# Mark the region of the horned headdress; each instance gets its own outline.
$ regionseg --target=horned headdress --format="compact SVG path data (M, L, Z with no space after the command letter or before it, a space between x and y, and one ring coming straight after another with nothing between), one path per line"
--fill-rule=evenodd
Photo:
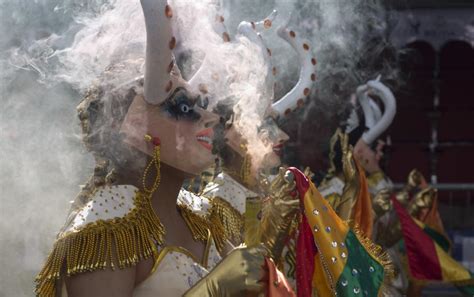
M203 88L201 84L207 57L204 60L199 70L187 82L182 78L173 55L173 51L177 43L176 38L173 34L172 25L173 11L167 0L140 0L144 12L147 36L145 76L145 100L151 104L160 104L171 94L176 87L185 87L191 92L198 93ZM259 22L240 22L237 33L245 37L262 49L267 70L267 76L265 80L264 98L270 101L268 111L272 114L278 116L285 116L303 104L306 97L310 95L311 89L316 77L315 71L316 59L312 56L310 43L302 39L293 31L288 29L286 24L277 29L278 35L290 44L297 53L301 67L296 85L285 95L270 106L273 99L274 77L276 71L271 62L271 50L267 48L260 32L271 27L277 14L275 10L266 18ZM222 37L222 42L232 42L224 24L224 19L218 15L213 29Z
M390 125L392 123L396 113L396 101L394 96L390 89L380 82L380 75L377 79L369 81L365 84L358 87L356 93L358 101L362 109L364 117L366 131L364 131L361 137L366 144L371 145ZM346 133L349 133L355 129L360 125L360 120L354 109L350 116L348 125L346 129ZM381 109L374 99L369 96L370 92L379 96L383 104L384 113L382 113Z

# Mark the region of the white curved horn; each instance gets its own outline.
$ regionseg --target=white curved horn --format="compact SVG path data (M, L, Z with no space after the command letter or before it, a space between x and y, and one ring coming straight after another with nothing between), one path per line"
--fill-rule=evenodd
M385 110L383 114L381 119L373 127L363 134L362 139L365 143L369 145L373 143L390 125L395 117L396 111L396 101L394 96L390 89L383 84L379 81L375 80L376 81L370 81L366 84L377 93L380 97L384 105Z
M282 98L276 102L272 104L273 112L280 116L288 115L291 111L304 104L304 98L310 95L311 89L314 82L316 80L315 67L317 63L316 59L312 56L310 42L300 39L294 31L288 30L286 24L278 29L278 35L290 44L297 53L301 66L299 79L295 86Z
M209 64L210 64L209 59L213 58L206 55L202 63L199 68L188 81L190 88L194 91L205 95L208 91L206 84L201 84L203 76L209 76L210 74L205 71L210 67ZM212 27L215 33L221 37L224 42L230 42L231 38L225 25L225 19L223 13L223 3L219 2L216 16Z
M260 33L262 31L270 28L273 22L277 15L277 11L273 10L271 14L263 20L258 22L250 22L244 21L239 24L238 29L238 34L242 35L246 37L260 48L263 56L264 62L267 68L267 75L265 81L265 91L264 96L270 100L269 102L273 101L274 91L274 75L276 71L273 67L271 60L271 51L266 45Z
M365 84L358 87L356 91L357 100L362 108L364 115L365 122L365 126L369 129L373 128L376 124L382 117L382 113L378 105L374 100L374 99L370 97L369 93L370 91L368 86L369 85ZM379 75L375 81L380 81L381 76Z
M227 29L225 25L225 20L223 12L223 4L221 0L217 5L218 7L217 12L213 26L214 31L220 36L221 36L224 42L230 42L230 36Z
M171 19L173 16L173 12L167 0L140 0L144 14L146 27L146 34L147 38L146 47L145 75L144 90L145 100L151 104L158 104L164 101L174 89L179 81L178 76L172 76L171 74L174 68L174 59L172 51L176 45L176 39L172 33Z
M369 129L373 127L382 117L382 112L379 106L375 101L374 99L370 97L370 92L369 90L366 94L369 99L369 103L373 120L373 122L368 124L367 125L367 126ZM381 78L381 77L380 73L375 80L375 81L380 82Z
M375 101L375 100L369 97L370 99L370 108L371 108L374 120L374 124L375 124L381 119L383 115L381 110L379 106ZM369 128L371 128L370 126Z
M370 128L374 126L376 122L373 112L370 105L370 100L368 96L368 93L369 89L366 83L363 85L359 86L356 91L357 99L359 103L362 108L364 114L365 124L367 128Z
M252 23L252 25L257 32L261 32L271 27L274 21L278 14L277 10L273 10L264 20Z

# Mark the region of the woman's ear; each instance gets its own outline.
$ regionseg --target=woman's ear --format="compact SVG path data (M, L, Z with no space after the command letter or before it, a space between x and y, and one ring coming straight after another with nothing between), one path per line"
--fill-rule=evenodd
M123 142L149 155L152 154L153 148L150 144L145 141L144 138L148 133L147 128L147 120L150 107L155 109L160 107L150 105L146 103L142 95L137 95L133 100L130 106L126 116L122 124L120 132L124 137Z

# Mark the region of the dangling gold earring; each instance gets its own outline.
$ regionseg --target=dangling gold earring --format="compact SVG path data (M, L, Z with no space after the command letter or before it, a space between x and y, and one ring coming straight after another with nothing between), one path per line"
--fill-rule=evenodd
M160 139L157 137L153 137L147 134L145 137L145 141L150 142L154 145L152 160L148 164L145 169L143 174L142 181L143 190L146 194L151 195L158 189L160 182L161 177L160 172ZM147 177L154 166L156 172L156 176L152 186L149 189L146 184Z

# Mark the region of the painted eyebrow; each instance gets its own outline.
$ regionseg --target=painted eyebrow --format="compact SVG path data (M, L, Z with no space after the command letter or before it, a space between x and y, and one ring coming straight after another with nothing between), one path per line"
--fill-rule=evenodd
M189 92L184 88L178 88L174 90L174 91L171 95L167 97L167 99L163 101L160 105L160 107L165 107L171 104L177 103L176 102L176 96L177 98L179 92L184 92L184 94L182 95L186 96L191 108L192 108L196 105L198 97L200 96L194 97L187 96L189 95Z

